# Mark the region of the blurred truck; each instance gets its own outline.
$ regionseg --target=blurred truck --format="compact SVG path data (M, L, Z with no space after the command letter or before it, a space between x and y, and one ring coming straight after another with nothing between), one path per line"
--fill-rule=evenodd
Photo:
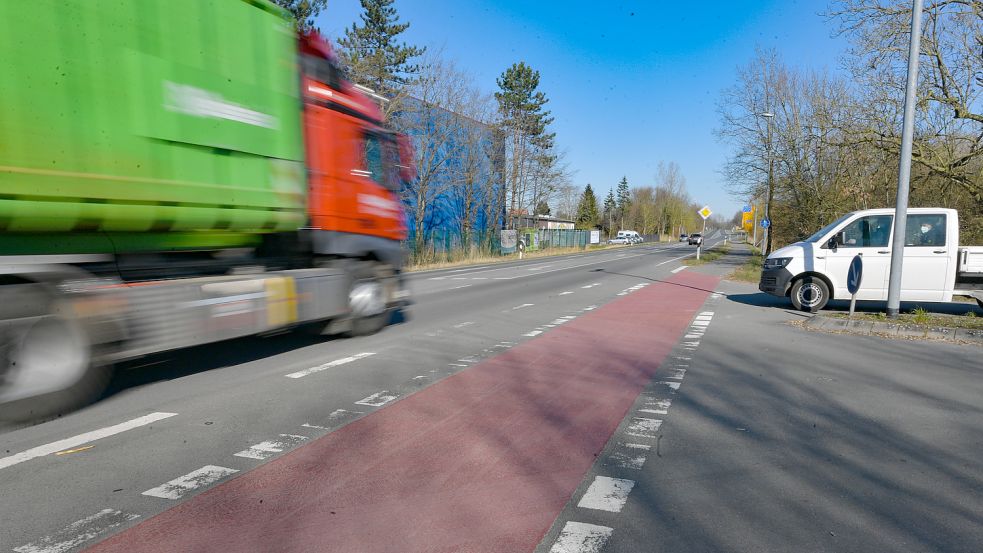
M332 333L368 334L381 329L407 298L400 276L406 230L399 195L400 184L415 177L409 141L385 128L379 107L365 91L345 80L328 45L315 34L297 35L287 12L263 0L43 0L0 3L0 344L0 418L24 419L54 414L92 400L106 387L114 362L153 353L304 325Z

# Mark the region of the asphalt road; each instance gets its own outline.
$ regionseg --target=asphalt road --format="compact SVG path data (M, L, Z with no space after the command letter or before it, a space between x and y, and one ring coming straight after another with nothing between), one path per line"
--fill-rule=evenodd
M410 284L416 300L405 319L373 337L328 341L294 334L238 341L144 360L121 371L107 399L62 419L0 433L0 551L97 551L483 551L555 553L639 553L657 551L978 551L983 539L983 373L979 347L810 332L793 324L804 317L782 300L719 278L744 260L732 254L713 264L683 269L680 261L693 249L676 244L633 247L588 254L413 274Z
M39 425L0 428L0 486L4 499L0 506L0 550L39 551L76 551L143 521L233 477L241 475L370 414L382 411L419 391L550 331L560 317L575 317L636 292L641 285L669 277L694 250L685 244L644 245L599 252L411 274L409 283L415 302L403 318L375 336L351 339L327 339L296 334L238 340L147 358L121 367L106 398L85 409Z

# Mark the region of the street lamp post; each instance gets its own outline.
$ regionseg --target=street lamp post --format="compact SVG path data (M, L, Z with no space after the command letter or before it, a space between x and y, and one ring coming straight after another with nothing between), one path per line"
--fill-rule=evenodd
M767 196L765 208L764 220L768 220L768 226L762 231L764 232L762 250L762 255L766 258L771 248L771 239L772 235L771 230L770 205L773 197L773 163L772 140L772 120L775 114L771 112L763 112L756 115L766 118L767 122L767 147L768 165Z

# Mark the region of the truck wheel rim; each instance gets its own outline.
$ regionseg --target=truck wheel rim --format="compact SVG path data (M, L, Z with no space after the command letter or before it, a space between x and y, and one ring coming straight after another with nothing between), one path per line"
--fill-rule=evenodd
M385 303L382 296L382 287L378 282L364 281L355 283L350 293L350 306L355 317L369 317L383 312L385 308Z
M809 283L802 286L799 290L797 295L800 303L805 306L812 307L818 304L822 300L823 294L819 286L813 283Z

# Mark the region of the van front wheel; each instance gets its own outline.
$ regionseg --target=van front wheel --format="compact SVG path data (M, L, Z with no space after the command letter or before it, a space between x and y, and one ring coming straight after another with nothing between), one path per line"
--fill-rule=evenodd
M794 307L799 310L808 312L815 313L824 308L830 298L829 290L826 284L822 279L814 277L806 276L796 281L792 286L790 296Z

